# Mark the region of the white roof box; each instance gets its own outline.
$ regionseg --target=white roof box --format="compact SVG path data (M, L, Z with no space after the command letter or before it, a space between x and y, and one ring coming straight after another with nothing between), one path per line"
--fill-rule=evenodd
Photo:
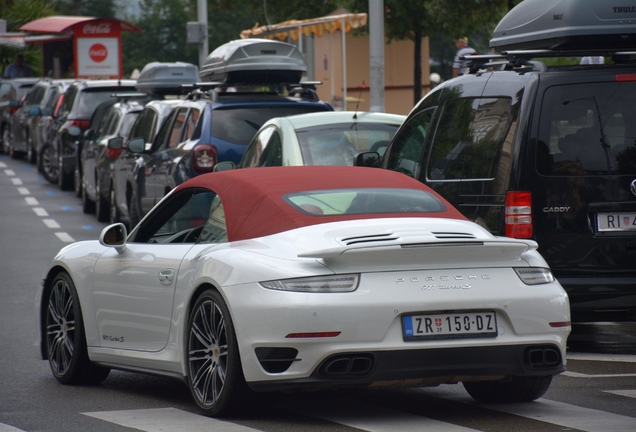
M181 62L170 63L152 62L145 65L140 74L137 80L136 89L142 93L163 95L168 94L177 94L181 93L180 86L184 84L193 84L199 81L198 68L193 64Z
M614 0L524 0L508 12L496 27L489 46L499 52L521 49L581 50L596 49L626 50L636 48L636 0L622 0L618 2Z
M300 81L307 68L304 58L296 46L279 41L255 38L235 40L216 48L206 59L201 68L200 74L202 81L219 82L229 85L250 85L280 83L296 84Z

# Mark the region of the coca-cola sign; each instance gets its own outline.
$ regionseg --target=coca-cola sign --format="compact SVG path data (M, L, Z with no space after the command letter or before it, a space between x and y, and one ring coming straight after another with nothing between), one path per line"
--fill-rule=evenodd
M110 34L111 30L111 23L107 22L99 22L97 23L88 23L84 25L83 30L83 34L88 35L101 35Z
M106 47L100 43L96 43L89 48L89 56L94 62L98 63L102 62L106 59L108 55L108 51Z

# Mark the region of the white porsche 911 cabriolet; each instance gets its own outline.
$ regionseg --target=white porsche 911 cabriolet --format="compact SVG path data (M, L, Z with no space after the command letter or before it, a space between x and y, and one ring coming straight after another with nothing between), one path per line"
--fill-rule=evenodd
M98 240L79 242L63 248L47 267L37 301L39 355L48 361L56 379L64 384L97 383L107 378L110 368L176 377L186 382L198 406L208 415L224 415L237 408L248 391L301 390L344 387L425 386L462 382L469 394L479 401L531 401L544 395L553 376L565 370L566 340L571 328L568 297L531 241L496 237L464 217L431 189L403 174L377 168L312 166L239 169L199 176L175 188L128 235L123 224L106 226Z

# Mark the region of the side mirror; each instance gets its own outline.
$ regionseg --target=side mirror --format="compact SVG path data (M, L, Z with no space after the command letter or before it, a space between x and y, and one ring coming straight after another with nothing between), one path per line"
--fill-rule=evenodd
M236 168L236 166L234 162L228 161L224 161L216 164L213 169L213 172L219 172L223 171L232 170Z
M75 137L79 137L81 134L81 130L79 127L75 126L71 126L68 130L68 134L71 136Z
M38 107L33 107L29 110L28 114L31 116L38 116L42 115L42 110Z
M87 129L83 134L83 138L88 141L92 140L94 138L95 134L95 130L91 128L92 129Z
M123 141L124 141L122 137L114 137L110 139L109 139L107 143L107 148L113 150L122 150L123 148Z
M100 244L107 247L114 247L120 255L127 249L126 243L127 231L125 225L121 223L117 223L108 226L104 228L100 235L99 240Z
M380 157L379 153L375 152L362 152L354 155L354 166L375 167L380 167Z
M131 139L126 146L129 152L136 153L143 153L145 150L146 146L145 139L142 137L138 137Z

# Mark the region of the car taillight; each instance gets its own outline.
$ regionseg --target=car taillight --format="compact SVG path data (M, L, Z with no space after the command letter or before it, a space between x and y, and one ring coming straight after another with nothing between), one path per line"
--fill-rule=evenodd
M107 149L107 156L109 159L114 161L115 160L119 157L122 152L122 149Z
M636 74L617 74L616 77L616 81L619 82L632 82L636 81Z
M531 192L509 192L506 194L505 213L505 236L513 238L531 238L533 233Z
M194 171L199 174L208 172L212 171L218 160L218 155L216 147L212 145L205 144L201 144L196 146L193 150L192 157L193 158L192 162Z
M70 127L75 126L79 127L82 131L86 129L87 128L89 124L89 120L70 120L65 124L67 131Z

